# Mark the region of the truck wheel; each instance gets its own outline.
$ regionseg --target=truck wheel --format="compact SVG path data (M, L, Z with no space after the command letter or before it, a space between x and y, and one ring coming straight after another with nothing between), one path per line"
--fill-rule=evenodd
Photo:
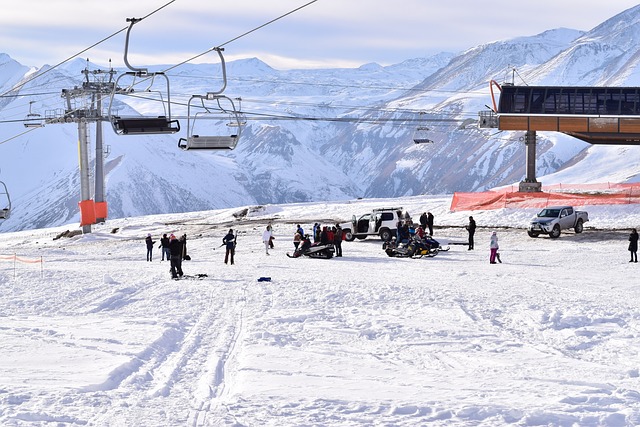
M576 234L582 233L583 231L583 223L582 219L579 219L576 224L574 229Z
M539 233L534 232L530 231L526 232L528 233L529 237L536 238L539 236Z
M392 236L392 234L390 230L385 228L385 229L380 230L379 234L380 238L384 241L388 241L391 240Z
M557 238L559 237L561 233L560 227L557 223L553 228L549 235L551 238Z
M354 240L355 238L355 237L351 231L351 229L344 229L343 232L343 234L345 238L345 240L350 242Z

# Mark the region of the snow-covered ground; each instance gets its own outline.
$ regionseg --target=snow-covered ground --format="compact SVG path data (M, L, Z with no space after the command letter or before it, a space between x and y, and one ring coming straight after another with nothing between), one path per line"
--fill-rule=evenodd
M113 220L95 227L91 234L53 240L60 232L78 225L0 235L0 426L468 426L524 425L531 426L623 426L640 424L640 264L628 263L627 238L631 227L640 227L639 206L587 207L591 218L583 234L565 233L558 239L529 238L523 228L536 210L509 210L449 213L449 196L270 206L251 210L242 221L233 216L239 209ZM459 244L431 259L387 258L377 238L343 243L344 257L330 259L288 258L296 222L308 230L314 223L333 224L377 207L403 206L416 217L427 209L435 214L435 236L443 245L466 240L466 219L471 213L479 225L474 252ZM191 260L184 263L185 275L207 274L204 279L172 280L157 248L153 262L146 262L144 236L186 232ZM236 265L224 265L221 240L230 227L239 230ZM489 265L488 242L491 231L498 230L503 264ZM260 234L270 220L274 226L277 246L265 256ZM263 276L271 277L271 282L257 282Z

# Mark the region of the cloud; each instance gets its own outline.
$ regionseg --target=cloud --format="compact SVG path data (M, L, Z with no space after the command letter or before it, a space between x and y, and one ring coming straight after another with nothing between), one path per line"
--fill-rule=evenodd
M490 0L480 3L469 0L452 0L445 2L414 0L391 2L387 0L320 0L280 19L276 19L308 3L303 0L246 0L240 3L232 0L199 0L177 1L142 0L112 0L105 2L70 0L31 0L14 3L0 14L0 41L10 55L26 65L55 64L104 39L100 45L83 55L98 63L105 63L111 58L116 66L122 64L125 32L115 33L127 27L126 17L146 18L135 26L131 33L130 54L142 62L151 61L156 63L183 60L217 45L225 44L227 55L235 57L248 57L260 52L261 59L272 58L283 64L299 64L324 67L331 64L360 64L375 62L385 65L444 51L458 52L480 44L502 39L536 34L549 29L561 27L588 30L627 8L635 6L635 0L619 0L612 4L608 2L579 0L522 2Z

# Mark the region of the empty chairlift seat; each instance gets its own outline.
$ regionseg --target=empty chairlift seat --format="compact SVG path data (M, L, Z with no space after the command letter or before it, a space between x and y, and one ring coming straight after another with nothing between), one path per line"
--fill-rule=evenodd
M124 117L114 116L111 118L113 127L116 133L122 135L164 134L172 134L178 132L180 128L178 120L173 120L169 119L165 116L153 117Z
M189 137L180 139L178 143L178 147L184 150L195 149L220 150L233 150L236 146L239 138L238 135L222 136L204 136L194 135Z

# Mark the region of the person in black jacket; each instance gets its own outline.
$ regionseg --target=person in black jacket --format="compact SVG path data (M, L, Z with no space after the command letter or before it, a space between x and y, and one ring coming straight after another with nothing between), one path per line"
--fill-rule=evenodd
M170 234L170 240L169 247L171 258L170 256L171 266L171 273L173 280L183 276L182 266L183 246L181 241L176 238L174 234Z
M152 239L151 234L148 234L145 240L147 249L147 253L146 257L148 262L152 261L152 255L153 247L155 243Z
M469 219L469 223L466 228L468 232L469 236L468 242L469 245L468 250L473 250L474 248L474 236L476 229L476 223L472 216L470 216Z
M187 236L188 235L184 234L179 239L182 244L182 260L189 260L191 259L187 252Z
M637 231L634 227L631 232L629 238L629 245L628 249L631 253L631 259L629 262L637 262L638 238L639 236Z
M165 254L167 259L165 260L170 261L170 257L169 244L170 240L166 233L165 233L160 240L160 244L159 248L161 249L162 257L162 261L164 261L165 259Z
M422 225L423 230L425 230L427 229L428 217L426 212L424 212L420 215L419 220L421 227Z
M224 263L227 264L230 258L231 265L234 265L234 256L236 244L236 237L233 232L233 229L229 229L229 231L223 239L223 243L226 248Z
M428 212L427 215L427 226L429 231L429 235L432 236L433 236L434 216L431 212Z
M336 224L336 230L334 234L334 245L335 249L336 257L342 257L342 249L343 231L339 224Z

